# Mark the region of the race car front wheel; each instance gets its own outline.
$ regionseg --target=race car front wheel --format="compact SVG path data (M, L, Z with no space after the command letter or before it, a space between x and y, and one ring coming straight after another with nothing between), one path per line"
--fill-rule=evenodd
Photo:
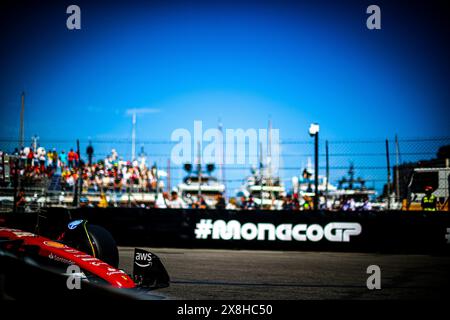
M119 257L116 243L110 232L101 226L88 224L87 220L77 220L69 223L68 228L60 239L66 244L74 248L91 255L103 261L116 268L118 267Z
M84 240L83 246L88 246L89 250L85 252L92 252L93 249L96 257L101 260L118 269L119 260L119 256L117 246L115 241L110 232L104 228L100 226L96 225L90 225L88 224L86 225L88 236L85 242Z

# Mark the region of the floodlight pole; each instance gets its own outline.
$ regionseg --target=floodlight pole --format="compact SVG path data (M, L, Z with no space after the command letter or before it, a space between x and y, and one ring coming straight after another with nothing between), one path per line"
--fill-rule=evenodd
M319 168L319 125L316 123L312 123L314 124L311 124L309 129L309 133L311 137L314 137L315 141L315 147L314 145L315 151L315 160L314 187L315 185L314 194L314 199L313 206L314 210L318 210L319 204L319 193L318 186L319 174L318 176Z
M319 146L319 133L318 131L315 135L315 178L314 176L315 184L314 204L314 210L318 210L319 206L319 199L318 180L319 180L318 176L319 166L319 156L318 152Z

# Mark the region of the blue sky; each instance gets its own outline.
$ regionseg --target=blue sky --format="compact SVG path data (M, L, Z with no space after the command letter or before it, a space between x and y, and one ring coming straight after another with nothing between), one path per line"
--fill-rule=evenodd
M26 139L35 134L55 145L52 140L104 140L129 139L131 134L131 119L126 110L132 108L152 108L159 112L139 115L137 128L138 140L169 140L171 132L179 127L193 130L193 120L202 120L205 128L216 127L219 116L226 128L266 128L269 116L283 139L308 140L307 129L310 122L320 122L321 138L332 140L383 139L397 134L401 137L449 136L448 50L445 38L448 34L448 25L436 18L436 14L419 3L409 5L382 3L382 30L370 31L365 27L367 1L348 2L344 5L329 1L319 1L313 5L305 2L188 2L139 2L127 6L122 2L91 4L79 1L82 12L82 30L70 31L65 28L65 8L71 3L63 1L54 5L17 5L3 11L1 26L1 121L0 136L16 138L18 132L20 97L21 90L26 92L26 112L25 125ZM102 144L99 148L108 149L110 144Z

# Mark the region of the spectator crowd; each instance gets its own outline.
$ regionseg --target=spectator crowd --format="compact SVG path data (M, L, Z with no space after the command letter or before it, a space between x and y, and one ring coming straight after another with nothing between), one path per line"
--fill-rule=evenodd
M64 149L59 152L54 148L46 151L43 147L34 148L30 147L25 148L17 149L11 154L17 159L16 166L19 174L28 186L41 181L46 182L56 175L59 179L59 186L62 192L70 193L74 191L77 183L81 181L81 186L83 194L101 193L101 200L95 205L102 206L117 205L117 199L115 195L127 193L156 193L155 199L151 206L162 208L224 209L231 210L253 210L260 209L260 205L251 195L238 198L231 197L227 202L224 196L220 194L216 195L213 200L207 201L202 195L188 202L179 195L177 191L163 192L165 186L156 165L147 168L145 159L129 161L123 160L114 148L105 158L93 163L90 156L87 164L80 157L78 153L71 149L67 153ZM288 194L280 199L277 205L264 206L264 209L271 209L295 211L306 211L312 209L312 198L308 196L300 196L296 194ZM339 203L328 203L324 198L320 201L322 209L346 211L371 210L370 199L366 199L362 205L357 206L353 198L344 199ZM80 204L93 206L85 196ZM0 159L7 155L0 150ZM133 201L135 205L146 206L149 204L137 203Z

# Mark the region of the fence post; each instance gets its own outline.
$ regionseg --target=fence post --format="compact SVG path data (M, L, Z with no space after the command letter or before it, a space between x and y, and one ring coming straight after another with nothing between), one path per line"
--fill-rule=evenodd
M390 210L390 183L391 177L390 166L389 147L389 142L387 138L386 141L386 151L387 169L387 209Z
M80 164L81 160L80 155L79 141L77 138L77 148L78 160L78 164L77 168L78 174L77 180L75 181L74 190L73 205L74 207L78 207L79 201L79 184L81 177L80 178L81 172L80 168L81 168Z
M10 178L12 173L12 175L13 183L13 214L17 214L17 209L18 193L20 180L18 168L19 162L19 158L14 158L10 157L10 164L9 162L10 168L11 168L11 164L13 164L13 170L11 173L11 169L10 170Z
M21 109L20 118L19 137L19 149L24 147L24 110L25 96L25 92L22 92L21 99Z
M399 158L400 154L399 149L399 144L398 137L396 134L395 138L396 154L396 168L395 172L396 186L396 198L397 202L400 202L400 188L399 165Z

